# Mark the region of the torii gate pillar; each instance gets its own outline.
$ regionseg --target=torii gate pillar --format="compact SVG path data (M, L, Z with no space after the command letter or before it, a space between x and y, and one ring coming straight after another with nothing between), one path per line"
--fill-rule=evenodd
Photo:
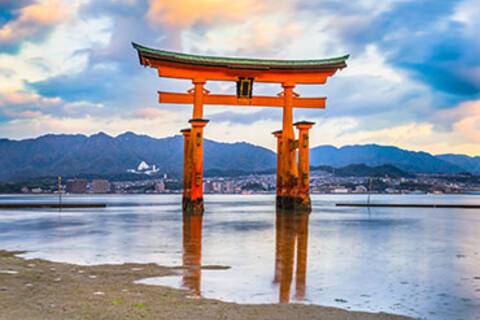
M309 160L309 131L315 122L301 121L294 124L299 131L298 150L298 172L299 176L298 183L298 193L296 206L296 210L301 211L311 211L311 203L309 189L310 180L309 173L309 169L310 165Z
M184 177L184 179L192 179L190 184L191 188L189 196L187 195L183 202L184 211L191 214L203 214L204 210L203 193L203 129L209 121L204 119L191 119L190 122L192 126L188 154L187 158L191 158L186 161L191 163L190 177Z
M282 151L279 159L280 159L282 173L281 178L282 183L279 197L277 197L277 207L281 209L295 209L296 198L298 191L298 174L296 158L297 148L293 126L293 99L294 95L293 90L296 84L287 82L282 84L284 101L283 112L282 139Z

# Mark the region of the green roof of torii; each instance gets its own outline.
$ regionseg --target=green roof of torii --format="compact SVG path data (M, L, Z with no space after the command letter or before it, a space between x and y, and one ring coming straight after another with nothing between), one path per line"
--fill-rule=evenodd
M138 51L142 64L142 58L153 59L184 64L191 64L203 66L222 67L234 68L253 69L332 69L330 68L340 69L346 67L346 61L349 57L349 55L338 57L325 59L303 60L280 60L226 57L208 56L188 54L148 48L132 42L133 47Z

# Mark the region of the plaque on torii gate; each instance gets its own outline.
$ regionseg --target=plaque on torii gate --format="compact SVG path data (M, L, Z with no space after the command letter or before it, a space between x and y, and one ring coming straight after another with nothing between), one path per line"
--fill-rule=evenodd
M283 109L283 121L282 130L275 133L278 141L277 182L277 207L281 209L310 210L309 184L308 131L314 123L303 121L295 124L299 132L299 140L296 140L293 125L293 108L302 108L321 109L326 107L326 97L301 97L293 91L297 84L317 85L326 83L327 79L335 74L337 70L345 68L348 55L329 59L303 60L275 60L204 56L159 50L132 43L138 54L141 65L157 69L159 77L186 79L192 80L193 88L186 93L159 91L158 103L193 105L191 128L181 130L184 136L184 178L183 207L185 211L193 213L203 213L203 129L208 122L203 116L203 105L233 105L257 107L279 107ZM237 91L235 95L213 94L205 89L206 81L232 81L237 83ZM279 83L284 90L276 96L253 96L254 82ZM299 156L297 161L297 148Z

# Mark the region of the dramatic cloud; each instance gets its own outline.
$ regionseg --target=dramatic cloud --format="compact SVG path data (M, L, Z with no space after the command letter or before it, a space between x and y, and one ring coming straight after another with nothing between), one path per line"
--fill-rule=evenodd
M340 35L351 44L364 47L373 42L383 51L389 63L409 71L413 77L429 85L433 89L452 95L456 98L478 96L480 90L479 63L477 56L480 46L477 35L470 32L472 22L471 17L465 13L466 8L478 13L480 9L459 1L442 1L429 0L425 1L408 1L398 2L389 9L380 13L368 23L357 26L352 25L339 31Z
M345 1L271 0L256 1L194 0L25 0L13 1L0 0L0 136L23 137L52 132L92 133L103 130L113 135L128 130L159 136L177 134L191 116L191 106L157 105L157 89L184 92L192 86L189 81L159 79L154 70L140 66L132 41L153 47L202 54L292 59L319 58L351 54L347 68L339 72L323 86L299 86L294 90L304 96L328 96L327 108L323 110L295 110L295 120L311 120L317 123L312 132L312 144L384 143L417 150L479 154L480 92L480 41L478 37L480 8L477 0L456 0L448 1L426 0ZM211 120L206 129L206 137L227 141L245 140L273 148L276 142L269 132L280 128L282 111L278 108L260 108L205 106L205 116ZM214 93L234 93L233 83L209 82L206 87ZM255 94L278 94L280 86L255 83Z
M41 135L47 133L53 133L60 134L62 133L73 134L81 132L87 134L93 134L102 131L112 135L117 135L127 131L133 131L140 134L148 134L154 136L161 137L165 135L172 135L179 134L178 122L164 122L160 127L158 119L127 119L114 116L107 118L100 118L88 116L74 117L57 117L49 115L41 115L37 114L35 118L27 118L21 117L0 126L0 136L7 136L13 138L23 138Z
M448 119L453 122L452 125L453 131L457 134L461 135L463 142L480 143L480 99L475 101L468 101L460 104L458 107L443 111L439 113L438 118L443 120Z
M0 91L0 106L24 105L31 104L40 104L44 105L54 103L59 103L61 99L57 98L46 98L34 93L27 92L23 91Z
M244 21L255 14L264 12L268 9L275 9L272 5L276 2L248 0L241 1L219 0L204 0L200 3L195 0L167 1L162 0L149 0L148 18L154 23L165 24L172 27L189 27L196 24L206 24L208 25L222 23L232 23Z
M132 113L132 117L134 118L147 119L154 119L169 116L169 112L163 111L162 111L158 108L153 108L149 107L151 108L143 108L139 109Z
M0 45L10 45L18 43L39 35L48 30L52 27L68 18L69 14L69 6L61 0L46 0L39 2L33 3L19 9L17 16L15 19L9 21L0 28Z

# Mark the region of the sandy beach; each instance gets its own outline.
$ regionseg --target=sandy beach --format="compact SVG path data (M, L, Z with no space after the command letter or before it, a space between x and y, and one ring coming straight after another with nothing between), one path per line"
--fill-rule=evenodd
M381 313L376 314L360 312L354 312L333 308L310 305L289 304L242 305L194 297L187 291L158 286L135 284L134 281L144 278L169 275L179 270L159 266L155 264L134 264L83 266L61 263L56 263L38 259L27 260L15 255L23 253L0 251L0 319L212 319L296 319L351 320L355 319L396 320L411 318Z

